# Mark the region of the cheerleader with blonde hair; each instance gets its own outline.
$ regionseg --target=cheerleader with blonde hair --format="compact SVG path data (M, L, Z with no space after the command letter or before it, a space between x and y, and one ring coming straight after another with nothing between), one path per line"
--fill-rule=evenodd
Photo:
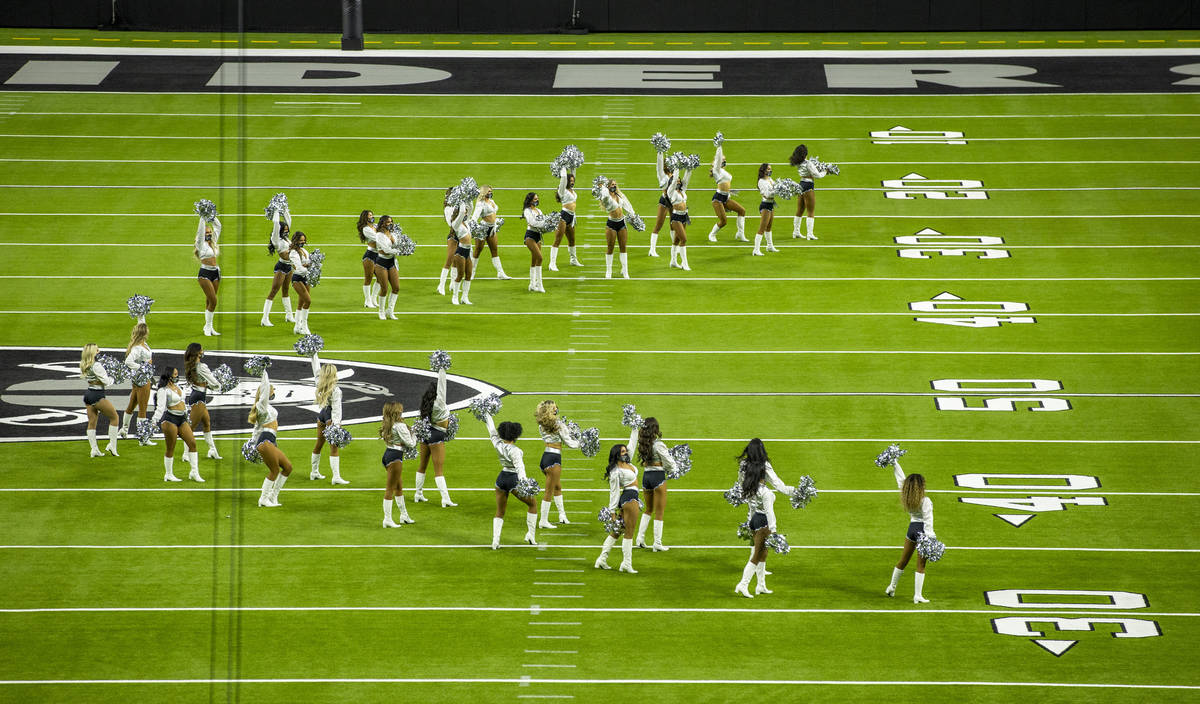
M290 461L277 444L278 422L278 412L271 406L270 401L276 390L271 384L265 368L261 375L261 380L255 395L255 401L247 419L254 427L252 442L267 468L267 475L263 483L258 503L258 507L277 507L281 505L277 499L282 488L293 469Z
M403 524L411 524L415 522L407 513L403 491L402 474L404 456L417 444L403 418L404 408L401 402L387 402L383 408L379 436L387 445L381 460L387 474L383 504L384 517L382 527L399 527ZM393 502L400 510L399 523L393 522Z
M545 446L540 462L541 469L546 477L546 489L541 505L539 527L546 528L556 528L548 519L551 502L557 507L559 524L569 524L563 502L561 482L562 464L562 449L564 444L570 448L580 448L580 438L569 430L565 423L558 415L558 408L554 400L545 400L538 405L535 412L535 419Z
M83 397L88 419L87 436L91 451L91 457L101 457L106 452L117 457L117 438L120 427L117 413L105 393L105 387L114 383L113 379L96 359L99 349L95 343L89 343L82 348L80 367L80 377L87 382L88 386ZM98 447L96 437L96 431L99 415L104 415L109 421L108 435L109 441L102 453Z
M899 579L915 551L922 533L934 538L932 501L926 496L925 479L922 474L905 475L898 461L892 460L894 477L900 490L901 503L910 520L906 534L901 558L893 569L891 580L884 593L889 597L894 596ZM913 603L927 603L930 601L923 597L923 587L925 576L926 558L918 554L914 585Z
M152 351L148 343L148 326L143 322L137 322L131 330L130 341L126 349L125 364L132 372L136 372L143 364L152 362ZM126 408L119 423L119 437L124 438L128 436L128 430L134 421L133 411L136 405L137 411L136 419L146 419L147 411L153 379L151 378L144 385L132 387ZM148 439L138 442L143 446L156 444L153 440Z
M320 367L317 377L315 396L315 405L320 408L316 432L316 442L311 455L311 465L310 480L325 479L319 471L322 447L326 444L325 432L331 425L340 427L342 422L342 404L343 394L337 383L338 373L335 365L326 363ZM330 455L329 462L332 473L331 484L336 485L345 485L351 483L341 477L339 447L330 444ZM314 354L314 366L316 363Z

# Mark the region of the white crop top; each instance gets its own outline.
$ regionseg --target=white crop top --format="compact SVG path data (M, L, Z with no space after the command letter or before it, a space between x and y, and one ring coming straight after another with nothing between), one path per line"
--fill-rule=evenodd
M132 370L136 370L141 364L151 361L152 357L152 352L148 345L143 344L134 345L130 350L125 359L125 365Z
M718 146L716 150L712 164L712 176L718 187L723 183L730 183L733 177L722 165L725 160L722 147Z
M540 208L535 207L524 208L523 217L527 223L527 229L531 231L537 231L536 223L542 215Z
M799 177L801 181L812 181L816 178L823 178L827 173L824 169L820 168L818 161L810 157L797 166Z
M450 205L444 207L444 218L451 229L460 239L464 237L470 237L470 229L464 224L467 218L468 209L464 204L459 205ZM458 214L454 215L457 208Z
M202 260L218 257L218 242L221 229L221 225L219 219L213 219L213 230L211 242L205 240L205 228L206 222L203 218L199 218L199 223L194 245L198 258ZM215 268L215 266L202 264L202 268Z
M270 239L271 243L275 247L280 258L285 260L288 256L288 252L290 247L290 240L281 236L281 220L280 211L276 210L273 215L272 220L272 231ZM291 220L290 213L285 211L281 219L288 225L290 233L291 225Z
M339 386L335 386L332 391L329 400L322 408L331 408L331 424L340 426L342 421L342 406L343 394Z
M502 471L516 473L519 479L526 478L523 456L523 451L513 443L508 443L501 439L496 428L493 418L489 414L485 419L491 441L499 456Z
M932 503L928 496L924 497L918 510L916 511L907 511L911 522L920 522L924 524L923 528L925 533L935 538L933 526L933 514ZM905 479L905 475L900 466L899 462L893 462L894 474L898 488L903 488L903 484Z
M569 171L566 167L560 168L560 179L557 192L563 206L571 203L575 203L577 199L577 195L574 189L567 188L567 183L568 175L575 172Z
M186 407L183 409L174 409L175 406L183 404L184 398L182 391L176 386L169 384L159 388L156 392L156 399L155 403L156 407L153 417L153 427L158 427L166 411L171 410L178 412L186 411Z
M415 445L415 441L407 424L402 421L393 424L391 430L390 437L386 443L388 448L402 451Z
M553 431L548 431L539 424L538 426L541 437L544 443L557 443L564 444L570 448L578 448L580 444L580 438L569 431L566 425L561 419L557 419L557 425ZM560 452L560 448L546 447L545 452L557 453Z
M308 273L308 267L310 263L310 256L308 251L302 247L290 249L288 257L294 268L296 274L305 275Z
M277 421L278 413L270 404L270 383L267 371L263 370L259 387L256 393L255 408L257 412L257 421L254 428L254 436L256 441L266 426Z
M373 225L368 224L362 228L361 233L366 240L367 248L372 251L376 251L376 243L377 231Z
M199 362L196 367L196 376L204 383L197 384L189 380L192 384L193 388L198 388L205 389L209 386L220 386L219 382L205 363Z
M107 385L114 383L114 379L108 374L101 363L95 362L85 373L85 379L89 388L98 389L102 389Z
M668 197L673 206L681 204L685 206L683 211L686 211L687 196L683 189L686 189L691 174L690 170L683 169L674 174L667 188Z
M623 218L635 214L630 202L624 193L618 192L618 196L615 198L606 190L601 193L600 201L603 207L610 215L619 208L624 212Z
M637 475L637 470L635 465L632 469L626 469L619 466L614 466L609 475L610 492L609 507L615 511L618 507L618 502L621 494L624 489L631 486L636 487Z
M487 222L493 222L498 211L498 206L493 200L480 198L476 203L470 219L477 220L481 218Z
M758 180L758 189L763 201L769 202L773 202L775 195L775 183L773 179L768 176Z

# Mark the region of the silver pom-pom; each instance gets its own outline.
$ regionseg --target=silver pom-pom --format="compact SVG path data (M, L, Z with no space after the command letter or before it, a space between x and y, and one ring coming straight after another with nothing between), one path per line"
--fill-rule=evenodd
M918 539L916 549L918 555L930 562L935 562L941 559L945 551L945 545L934 537L926 533L922 533Z
M445 431L446 436L444 441L449 442L455 439L459 426L459 418L457 414L451 414L448 419L448 425Z
M739 482L723 494L726 501L731 505L736 507L746 503L747 499L744 497L741 483Z
M902 456L906 454L907 450L902 450L898 444L894 443L887 446L884 451L879 454L875 460L875 464L882 468L888 467Z
M135 294L127 299L128 310L130 317L135 319L147 316L154 301L155 300L145 295Z
M690 447L687 443L682 443L671 448L670 453L675 463L675 469L667 471L667 479L677 479L688 473L692 467L692 451Z
M217 209L215 205L211 200L206 199L202 199L194 203L194 212L207 222L211 223L217 218Z
M619 511L615 513L610 507L604 507L599 510L597 518L603 525L607 533L614 535L623 534L625 526L624 520Z
M561 172L564 167L561 154L552 161L549 168L552 176L555 178L561 178Z
M542 233L548 233L556 230L562 218L559 211L554 211L550 213L542 215L536 219L535 229Z
M698 154L693 153L685 156L676 163L686 170L694 170L700 166L701 160Z
M650 139L650 142L656 151L660 153L665 153L669 151L671 146L671 142L663 133L659 132L654 134Z
M501 409L502 403L500 395L493 393L488 395L472 398L468 405L468 409L473 416L481 422L485 422L487 417L497 415Z
M262 459L261 456L253 439L252 439L245 442L242 447L241 450L243 457L248 461L255 464L261 463Z
M151 420L147 418L140 418L137 420L135 433L138 440L144 443L149 441L153 437L154 428Z
M480 192L479 187L473 178L469 176L463 178L460 183L452 188L450 193L447 198L448 202L454 204L465 204L474 201L478 196Z
M129 379L130 370L123 362L110 355L99 355L95 358L95 362L101 364L103 368L115 382L123 382Z
M419 418L413 422L411 429L412 436L418 443L427 444L431 438L431 434L432 424L430 420L426 418Z
M299 338L294 344L294 349L299 356L311 357L323 349L324 343L322 336L310 334Z
M686 158L684 153L680 151L676 151L664 157L664 166L669 170L678 170L681 166L681 162Z
M787 554L790 550L790 546L784 534L778 533L773 533L765 540L765 546L771 549L778 554Z
M722 133L723 132L717 131L713 139L714 147L721 147L725 138Z
M636 412L636 408L634 404L624 404L622 407L622 417L621 424L626 427L633 428L635 427L640 428L644 425L644 419Z
M353 437L349 431L338 425L329 425L324 432L324 437L329 444L334 447L341 448L351 443Z
M239 383L228 364L222 364L212 370L212 374L219 382L218 388L212 390L217 393L225 393L236 387Z
M320 283L325 255L320 249L315 249L310 254L310 261L306 278L308 284L310 288L314 288Z
M566 166L572 172L582 166L585 160L583 152L574 144L570 144L564 147L558 159L562 166Z
M247 360L244 364L244 371L248 374L256 377L261 376L262 372L271 366L271 359L264 355L254 355Z
M737 538L748 541L752 541L754 536L754 532L750 527L750 523L748 520L738 525L737 530Z
M807 506L810 501L818 495L818 491L814 484L813 479L808 475L804 475L800 479L790 495L790 502L793 508L803 508Z
M491 228L492 224L483 221L475 220L467 222L473 239L480 240L486 239L491 233Z
M513 491L518 497L531 497L537 495L540 491L540 487L536 479L529 477L519 479Z
M600 199L605 191L609 179L603 175L597 175L593 180L593 184L591 190L592 197L596 199Z
M435 371L448 370L451 366L451 357L449 353L444 350L435 350L429 356L430 370Z
M155 368L153 364L149 362L145 362L140 364L137 368L131 371L130 376L130 380L133 386L138 387L143 386L151 382L155 375Z
M580 451L586 457L593 457L599 452L600 448L599 430L594 426L580 432Z
M287 195L281 192L274 195L268 204L265 208L265 216L267 220L272 220L276 212L283 213L289 210Z
M811 159L816 165L818 169L825 171L829 174L838 175L840 174L840 169L838 165L821 161L815 156Z
M636 231L641 232L645 230L646 226L642 218L638 215L634 213L627 213L625 219L628 225Z
M405 446L403 450L403 459L406 460L416 459L419 455L419 448L415 443L412 447Z
M801 188L800 184L789 178L784 177L775 181L774 186L773 195L777 198L788 200L796 196L801 192Z
M409 256L415 253L416 245L414 241L408 236L404 234L401 234L395 243L394 248L397 254L401 256Z

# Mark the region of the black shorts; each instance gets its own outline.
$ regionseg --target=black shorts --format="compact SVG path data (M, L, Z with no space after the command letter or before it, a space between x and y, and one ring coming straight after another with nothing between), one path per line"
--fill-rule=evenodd
M446 430L436 425L431 425L430 438L426 444L428 445L443 444L446 440Z
M658 204L661 206L669 210L671 209L671 205L670 201L667 196L664 195L659 197Z
M318 422L327 424L331 422L332 416L332 410L331 406L324 406L320 411L318 415Z
M205 389L203 390L193 387L186 400L186 404L190 406L198 403L202 403L206 404L209 399Z
M219 281L221 277L219 269L211 269L201 268L198 273L198 279L206 279L215 282Z
M456 249L454 254L465 259L470 259L471 251L469 247L465 247L459 244Z
M168 410L164 414L160 424L163 423L169 423L177 427L177 429L188 422L187 418L183 412L173 411Z
M662 484L666 481L666 473L664 469L660 468L644 468L642 478L643 489L648 492L652 491Z
M525 239L531 239L536 242L540 244L542 241L542 233L537 232L532 230L527 230L525 234Z
M285 274L292 273L294 266L290 263L286 262L282 260L277 260L274 267L274 272L280 272Z
M383 455L381 461L382 464L385 469L391 464L398 461L402 461L404 458L404 451L398 450L392 448L388 448Z
M672 212L670 218L671 222L678 222L687 225L691 223L690 218L686 212Z
M618 509L619 509L631 501L640 503L638 499L638 493L636 489L632 488L625 488L622 492L618 501Z
M100 400L106 398L105 390L100 389L94 389L90 388L85 391L83 398L84 405L94 405Z
M375 261L375 265L387 271L395 268L395 258L376 255Z
M496 488L506 492L510 492L517 486L518 480L518 476L516 472L502 471L501 470L497 476L495 483Z
M562 209L560 212L562 222L566 223L567 226L573 226L575 221L575 214L573 211Z
M293 284L299 283L300 284L308 285L307 279L307 275L303 274L293 274L292 280Z
M618 232L626 228L626 223L624 219L619 220L607 219L606 222L606 228L613 230L614 232Z
M906 538L916 543L924 531L924 526L923 522L910 522L906 534Z
M768 518L766 514L756 512L750 517L749 526L752 532L768 526Z
M815 190L815 186L812 181L802 180L800 183L800 190L801 194L802 194L808 191Z
M730 195L726 192L716 191L712 197L712 201L717 202L726 203L729 199Z
M544 451L540 461L540 468L544 473L549 467L562 464L561 453L557 452Z
M762 201L759 206L759 212L768 211L773 211L775 208L775 201Z
M369 260L376 263L378 257L377 252L368 248L364 253L362 259L365 260Z
M277 447L276 436L274 432L266 430L263 430L259 435L255 448L264 443L269 443Z

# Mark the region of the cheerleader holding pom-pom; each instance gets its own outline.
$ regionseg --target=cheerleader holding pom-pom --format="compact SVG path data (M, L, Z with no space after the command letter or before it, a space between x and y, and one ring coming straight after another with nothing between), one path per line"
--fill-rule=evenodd
M667 186L667 195L671 204L670 225L673 236L673 240L670 267L690 271L688 263L686 246L687 240L686 226L691 222L689 217L686 190L692 171L682 162L676 164L676 170Z
M262 370L260 383L255 396L255 402L249 414L248 420L254 427L252 445L267 467L267 475L263 483L258 503L259 507L281 507L278 498L281 490L293 470L289 459L277 445L278 413L270 404L270 399L274 396L275 390L271 384L266 369Z
M386 448L381 461L387 473L383 506L384 517L382 527L399 527L403 524L411 524L415 522L407 513L403 492L402 471L404 458L415 455L416 443L407 424L403 420L404 406L398 402L388 402L383 406L382 419L379 435L386 443ZM400 510L399 523L393 522L393 501Z
M530 278L529 292L546 292L542 283L542 233L538 228L543 217L542 213L538 207L540 200L535 192L528 192L523 201L523 217L528 225L524 238L524 243L531 253Z
M665 136L658 132L651 140L656 150L656 175L658 187L661 192L657 205L656 220L655 225L649 239L649 247L648 256L657 257L656 245L659 233L671 210L671 204L667 192L667 188L673 175L674 167L666 159L666 153L670 147L670 142Z
M814 158L809 158L806 145L800 144L795 149L789 160L790 164L798 169L800 181L800 195L797 201L797 211L793 223L793 238L801 238L801 217L807 213L804 219L806 233L803 237L810 240L818 239L815 233L815 190L814 179L821 178L830 173L839 174L837 165L826 164Z
M152 422L154 427L160 430L165 437L164 472L163 482L175 482L182 481L173 474L174 450L178 439L182 439L186 445L185 460L190 467L189 479L201 483L205 481L199 474L198 454L193 433L187 417L187 408L182 390L178 385L178 369L168 366L163 370L156 394L156 410Z
M390 319L397 320L394 309L399 294L399 278L396 258L398 242L395 233L396 227L390 215L384 215L379 218L378 228L373 230L364 230L364 232L373 232L373 241L375 245L374 272L379 288L380 297L376 302L377 311L380 320Z
M710 176L715 180L716 188L711 201L718 220L710 232L708 238L709 242L717 242L717 232L727 224L727 210L736 213L736 228L735 239L741 241L748 241L744 234L745 218L746 211L744 207L731 197L730 193L732 176L725 168L727 162L723 150L723 137L720 132L714 140L716 148L710 172Z
M119 456L117 452L117 438L120 427L117 413L105 393L105 387L114 383L113 378L96 359L99 349L94 343L89 343L82 348L80 367L80 377L87 382L87 389L83 397L88 417L87 436L92 457L102 457L106 452L115 456ZM109 421L108 435L109 441L103 453L97 446L96 431L99 415L104 415Z
M618 571L636 574L632 564L634 525L640 506L637 488L637 467L633 465L631 453L627 445L615 445L610 450L608 462L603 476L608 481L610 488L610 496L607 508L614 515L620 515L619 520L623 523L622 552L623 558ZM607 563L608 554L618 538L618 534L614 532L608 535L603 544L601 554L594 563L594 567L600 569L611 569Z
M763 256L760 246L765 236L767 252L778 252L773 243L773 221L775 205L776 185L774 180L771 176L772 168L770 164L762 163L758 171L758 189L762 199L759 206L760 218L760 224L754 242L753 256Z
M491 186L485 185L480 187L480 195L469 219L480 223L486 228L486 235L481 239L475 237L471 258L471 268L473 273L477 271L477 263L485 243L489 249L492 263L496 271L496 278L500 280L508 280L512 278L505 273L501 263L498 246L498 232L501 222L497 222L498 206L493 199L493 190Z
M893 569L891 580L884 593L889 597L894 596L898 581L917 547L922 535L934 537L932 501L925 495L925 480L922 474L905 475L896 457L891 462L897 486L900 490L901 502L910 519L905 539L901 558ZM918 552L913 601L915 603L930 603L922 594L925 575L926 558Z
M341 427L342 419L342 392L337 383L338 379L337 368L331 364L324 364L316 376L315 405L321 409L318 416L316 442L311 455L311 463L310 480L325 479L319 471L322 447L326 444L325 430L331 426ZM345 485L351 483L340 475L340 463L339 448L330 442L330 455L329 462L332 474L331 484L336 485ZM314 354L314 365L318 362Z
M466 224L467 216L472 211L472 204L466 201L450 202L452 188L447 190L447 198L444 202L444 217L451 230L451 235L455 240L455 248L451 260L454 269L453 278L450 285L451 303L457 305L461 304L470 305L469 292L474 274L471 255L471 232Z
M218 295L221 277L217 259L219 255L219 238L221 230L221 223L214 213L211 222L200 216L194 244L194 256L200 263L197 280L206 300L204 313L205 321L203 332L207 336L217 336L221 334L213 329L213 321L218 301Z
M363 284L364 308L375 308L378 304L377 300L379 292L374 270L377 254L375 238L377 233L374 225L375 219L372 210L363 210L360 214L356 227L360 240L366 247L361 261L364 273Z
M769 594L773 592L766 587L766 562L769 538L775 533L777 524L774 509L775 498L772 489L788 494L792 493L792 488L783 483L775 473L761 440L755 437L747 445L739 457L738 487L742 498L748 505L748 527L752 534L751 556L743 570L742 578L735 587L735 592L747 598L753 598L748 589L751 579L757 577L756 594Z
M561 205L560 214L562 218L556 229L554 243L551 249L549 270L557 272L557 258L560 244L565 234L568 242L569 265L579 267L583 266L577 257L575 240L576 232L575 222L577 202L577 195L574 187L576 181L575 170L564 165L560 167L559 174L560 180L556 192L556 199Z
M148 326L143 322L137 322L131 332L130 343L126 350L125 365L130 369L131 377L138 372L143 365L152 364L152 351L148 343ZM133 412L136 405L137 411L136 419L146 420L153 376L139 386L136 381L132 381L132 387L126 409L119 423L119 437L124 438L128 436L128 431L134 422ZM147 438L139 443L144 446L157 444L154 441Z
M441 504L442 508L458 506L450 499L444 473L447 433L451 416L445 402L446 390L446 368L442 367L437 370L437 380L428 386L421 400L420 409L420 417L430 423L430 436L428 440L419 444L419 466L415 475L414 503L427 501L423 493L426 471L431 458L433 463L435 475L435 483L441 495Z
M537 545L536 538L537 521L536 492L526 494L522 487L527 483L522 451L515 443L522 433L523 429L520 423L504 421L497 427L491 415L485 415L484 419L488 429L490 439L499 456L501 468L495 482L496 513L493 519L491 548L496 551L500 546L500 540L509 493L527 505L526 519L527 531L523 540L530 545Z
M624 279L629 279L627 252L626 250L628 234L627 219L636 215L630 202L614 179L608 179L599 189L598 200L607 213L606 230L606 267L605 278L610 279L612 274L614 244L618 246L621 275Z
M637 447L638 457L642 464L642 484L644 492L645 504L638 526L636 547L646 548L645 536L653 516L653 552L670 550L662 542L662 537L667 490L667 480L668 472L674 473L676 469L675 460L661 439L662 435L657 418L647 416L640 427L634 426L631 431L629 447Z
M281 291L286 322L295 322L289 290L292 284L294 266L290 258L291 243L290 238L291 217L288 211L275 209L272 215L272 230L267 249L269 254L278 256L274 266L272 285L269 293L265 300L260 326L272 327L269 317L276 293Z
M209 447L205 457L212 459L221 459L212 431L211 418L207 408L209 389L223 391L221 382L201 359L205 355L201 344L193 342L189 344L185 351L184 366L184 376L192 388L185 403L190 407L189 423L193 429L201 430Z
M310 269L311 259L310 254L306 248L307 240L304 232L297 231L293 237L289 251L289 258L293 267L292 280L292 285L298 295L297 308L293 333L299 335L307 335L312 334L307 324L311 306L311 287L308 280Z
M540 403L536 409L535 416L544 445L544 450L540 462L540 467L546 477L546 490L540 509L539 527L552 529L557 527L548 520L552 500L558 510L559 524L569 524L563 503L561 483L563 445L573 449L580 447L580 438L572 432L558 415L558 407L554 401L547 400Z

